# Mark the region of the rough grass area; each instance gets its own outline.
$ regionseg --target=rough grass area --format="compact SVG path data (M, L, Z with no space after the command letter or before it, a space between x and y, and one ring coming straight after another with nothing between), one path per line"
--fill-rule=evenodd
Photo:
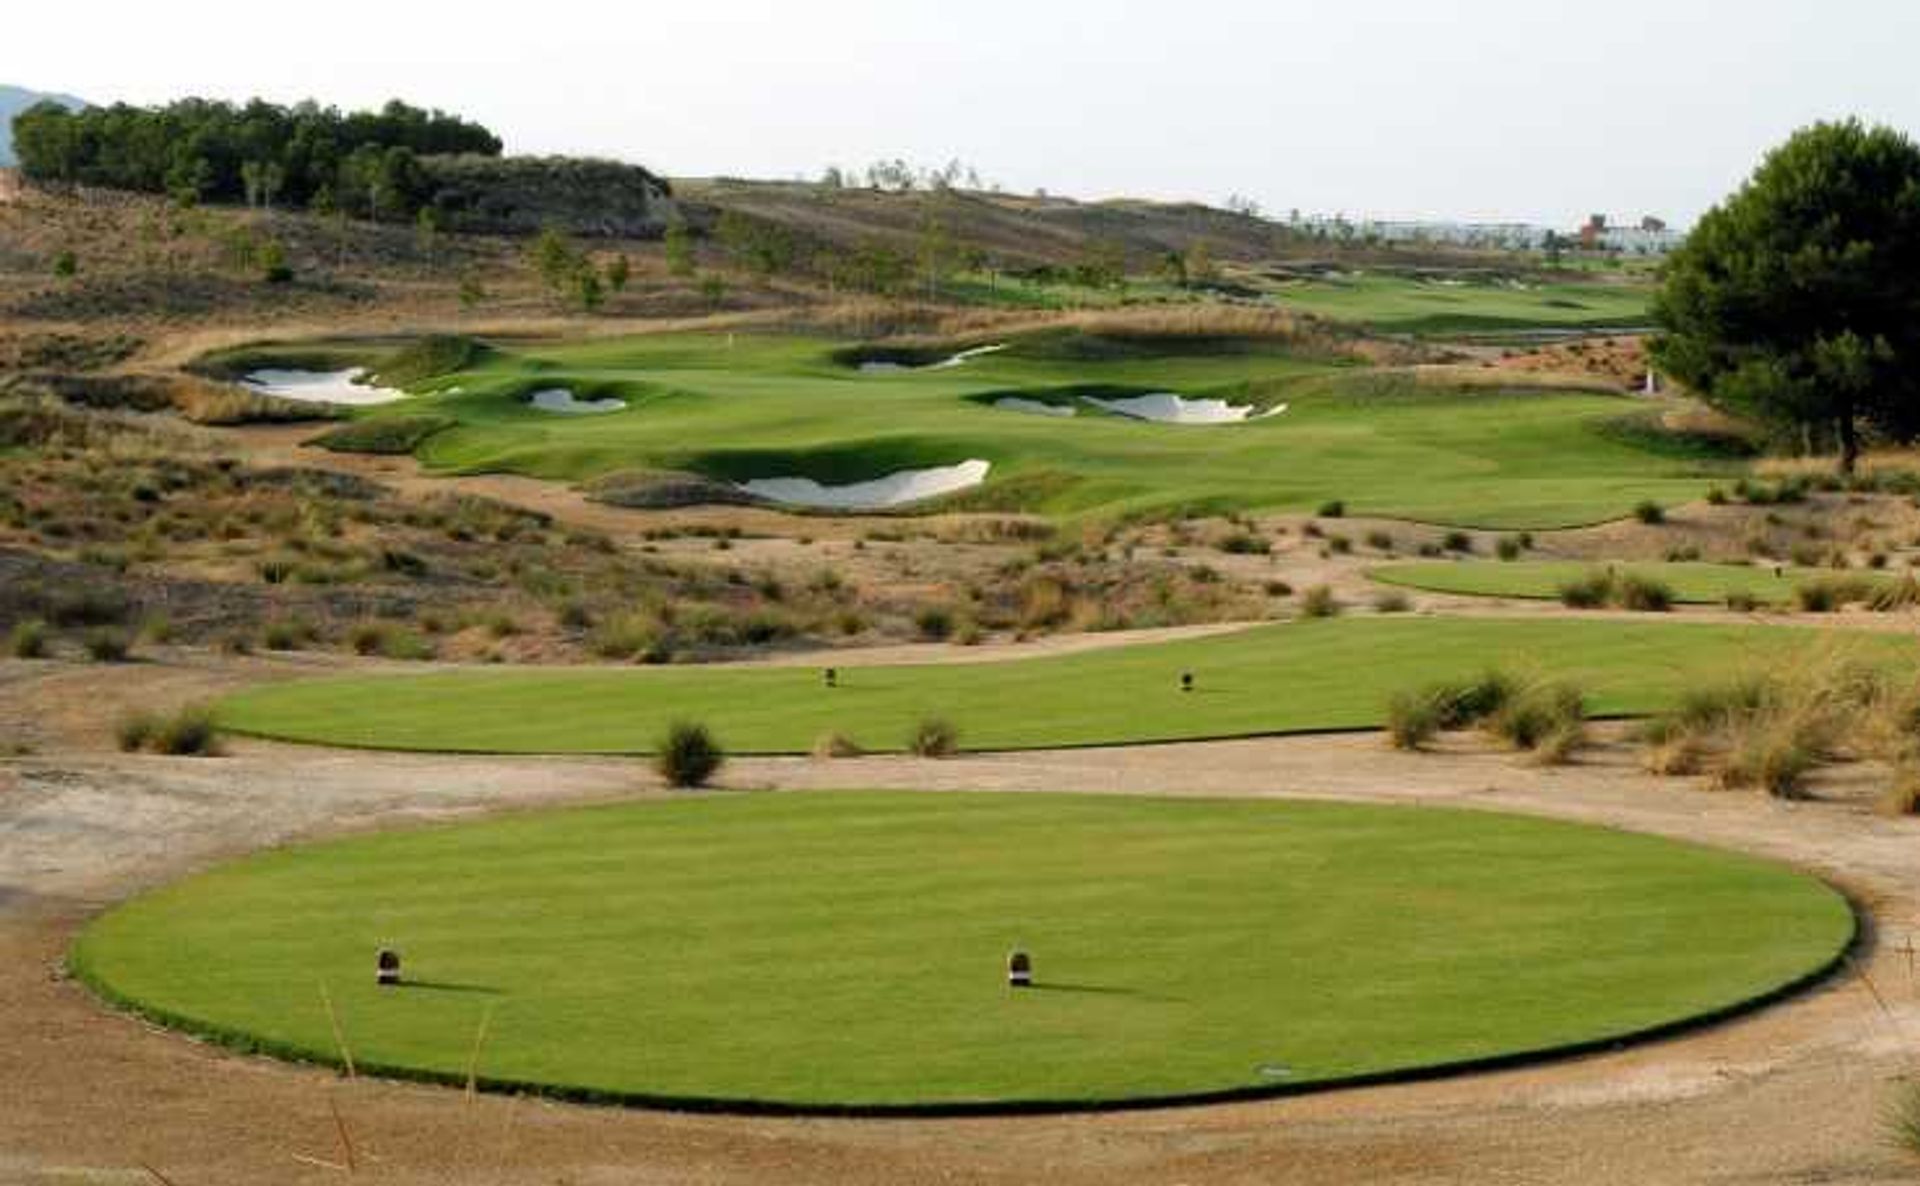
M1492 663L1532 676L1569 680L1590 692L1589 710L1600 715L1646 713L1669 707L1685 686L1745 661L1787 658L1822 647L1820 632L1782 627L1559 621L1385 618L1323 620L1265 627L1193 641L1115 648L1072 656L988 663L838 668L836 686L826 687L819 671L802 667L490 670L301 681L264 686L222 703L219 721L231 730L302 741L383 748L491 752L649 752L673 719L699 719L731 753L805 753L823 733L836 732L869 751L899 751L917 722L933 714L952 724L967 748L986 750L1161 741L1242 735L1378 727L1390 695L1398 689L1480 674ZM1913 639L1865 634L1850 643L1871 660L1911 663L1920 653ZM1196 677L1191 693L1179 686L1183 671Z
M1669 587L1677 601L1688 604L1726 604L1729 598L1749 598L1755 604L1782 606L1794 604L1802 587L1821 587L1836 575L1830 569L1785 567L1777 577L1772 566L1686 562L1599 563L1576 561L1439 562L1389 564L1372 568L1367 575L1382 583L1459 595L1548 600L1560 599L1568 587L1612 571L1617 579L1635 578ZM1893 584L1892 577L1848 574L1876 584Z
M71 963L98 990L179 1025L270 1052L327 1061L337 1055L322 985L359 1071L545 1087L612 1100L822 1108L1074 1106L1151 1098L1278 1091L1600 1042L1735 1006L1823 970L1849 942L1855 925L1844 899L1812 878L1761 861L1644 836L1489 813L1310 804L1024 795L808 794L707 797L528 815L272 852L168 888L111 911L81 936ZM1008 990L1003 960L1016 945L1033 953L1038 987ZM408 987L375 988L374 952L399 949Z
M658 334L545 345L518 342L478 353L466 369L438 375L411 400L356 413L369 434L381 420L431 415L457 423L420 441L416 452L431 469L452 472L511 472L578 483L636 470L690 474L730 483L758 477L801 476L833 485L871 479L899 470L981 459L992 465L983 488L927 506L1036 512L1071 517L1255 509L1306 511L1336 497L1353 513L1492 527L1554 527L1623 517L1639 502L1685 503L1738 471L1734 463L1649 448L1602 431L1626 401L1590 391L1549 391L1485 371L1429 378L1362 367L1355 359L1263 339L1053 329L1011 336L1003 349L958 364L869 374L843 360L861 355L825 339L764 334ZM1078 401L1073 417L1037 416L993 407L1000 396L1057 404L1090 390L1177 394L1284 412L1240 423L1195 426L1142 422ZM528 405L529 394L552 388L626 401L624 410L592 416L559 416ZM916 361L978 340L915 349Z

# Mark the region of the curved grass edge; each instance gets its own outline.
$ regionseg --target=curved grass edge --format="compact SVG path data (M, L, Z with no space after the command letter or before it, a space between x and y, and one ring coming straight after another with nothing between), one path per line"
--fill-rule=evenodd
M1340 737L1384 732L1384 723L1339 726L1335 725L1200 734L1160 738L1051 742L956 748L954 754L961 756L1167 747L1179 745L1305 737ZM527 750L459 746L330 741L220 724L219 729L226 735L276 743L353 752L411 754L439 754L470 757L520 757L651 758L657 749ZM808 748L774 749L727 747L729 756L751 758L784 758L808 756ZM1656 714L1649 712L1587 713L1584 719L1590 722L1640 721ZM864 748L867 756L902 756L910 752L906 744Z
M1375 584L1477 601L1517 601L1533 603L1556 603L1562 600L1557 589L1494 591L1449 588L1409 575L1408 570L1448 567L1482 566L1496 568L1508 562L1479 558L1446 561L1424 560L1392 560L1364 567L1361 575ZM1885 573L1855 570L1824 570L1796 565L1797 579L1791 578L1787 596L1778 599L1762 597L1757 613L1784 614L1792 608L1792 590L1832 577L1861 579L1878 584L1896 584L1896 578ZM1676 589L1673 604L1698 607L1723 607L1725 598L1695 595ZM1581 566L1587 572L1602 572L1618 562L1599 560L1589 562L1567 561ZM1625 562L1625 567L1653 570L1668 562L1650 561L1646 562ZM1680 562L1718 567L1714 561ZM1662 579L1657 571L1649 573L1655 580ZM1745 566L1725 565L1731 570Z
M1442 588L1432 584L1408 578L1404 573L1393 571L1416 567L1414 562L1395 561L1363 568L1362 575L1369 581L1378 585L1483 601L1496 600L1509 600L1542 603L1559 602L1558 593L1552 591L1503 593L1495 592L1464 592L1456 589ZM1676 604L1702 605L1713 604L1709 602L1692 601L1676 596ZM1458 561L1462 564L1490 563L1486 561Z
M1564 825L1647 836L1705 852L1739 856L1793 874L1839 899L1847 909L1848 929L1843 941L1821 963L1778 985L1717 1006L1661 1022L1588 1038L1473 1057L1304 1081L1103 1099L1019 1098L996 1100L853 1104L820 1103L592 1088L544 1081L451 1072L376 1061L351 1060L354 1075L395 1082L417 1083L582 1105L736 1116L896 1119L1092 1114L1212 1106L1435 1081L1534 1066L1618 1051L1698 1032L1748 1016L1814 989L1851 966L1872 932L1862 903L1838 885L1797 865L1692 841L1571 820L1557 820ZM108 1009L235 1053L345 1072L347 1061L336 1053L257 1035L171 1009L149 1005L113 987L80 956L79 939L95 920L151 889L97 911L68 946L63 962L66 971Z

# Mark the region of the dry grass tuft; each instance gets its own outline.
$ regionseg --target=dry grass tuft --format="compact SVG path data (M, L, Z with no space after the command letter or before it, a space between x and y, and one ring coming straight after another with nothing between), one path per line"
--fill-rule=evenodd
M844 759L863 756L866 752L859 744L849 737L837 731L829 731L816 738L811 749L811 756L817 760Z

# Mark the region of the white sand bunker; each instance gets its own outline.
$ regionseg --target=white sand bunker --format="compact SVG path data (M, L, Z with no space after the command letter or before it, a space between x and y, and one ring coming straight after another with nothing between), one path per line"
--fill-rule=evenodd
M869 374L880 373L895 373L909 371L946 369L962 365L969 359L1007 349L1006 343L971 348L961 351L945 359L921 366L914 366L890 361L872 361L860 363L858 368L861 373Z
M407 397L404 391L376 386L362 381L369 374L365 368L353 368L330 372L268 368L250 372L240 382L246 388L265 395L302 402L354 405L371 405L388 403Z
M611 397L584 401L576 398L570 390L562 388L552 388L531 393L527 401L530 406L550 413L574 415L611 413L623 410L627 407L626 401Z
M1172 393L1151 393L1145 395L1115 398L1085 397L1088 402L1114 413L1136 419L1162 423L1190 425L1236 423L1278 415L1286 411L1287 405L1281 404L1262 412L1253 405L1230 404L1224 400L1203 398L1191 399Z
M824 485L808 478L784 477L753 479L738 485L754 496L792 505L845 509L876 509L896 507L974 487L984 482L991 465L986 460L972 459L950 466L898 471L876 479L844 485Z
M992 406L998 410L1057 417L1071 417L1077 415L1077 410L1072 404L1057 404L1018 397L1004 397L995 400Z

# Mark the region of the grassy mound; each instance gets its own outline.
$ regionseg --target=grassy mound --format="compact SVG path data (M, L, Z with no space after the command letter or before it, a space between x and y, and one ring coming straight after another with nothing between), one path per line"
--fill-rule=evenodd
M415 340L379 364L376 378L384 385L404 388L480 365L491 353L491 349L475 339L460 335L432 335Z
M528 815L272 852L173 886L111 911L80 937L71 964L93 987L159 1018L248 1048L321 1061L339 1057L321 985L360 1070L445 1080L635 1102L815 1109L1069 1107L1152 1099L1260 1094L1511 1058L1616 1040L1751 1001L1825 969L1854 934L1846 902L1813 879L1760 861L1642 836L1490 813L1305 804L1034 795L821 794L708 797ZM1008 990L1002 962L1015 945L1033 952L1037 988ZM400 950L408 987L376 989L372 957L383 946Z
M312 439L307 444L334 452L385 455L404 455L413 453L431 437L456 425L458 421L446 416L413 414L387 416L352 421Z
M219 705L220 723L231 730L301 741L382 748L490 752L649 752L674 719L693 718L709 724L734 753L807 753L817 737L834 731L870 751L898 751L918 720L934 714L954 724L967 748L989 750L1124 743L1379 727L1391 693L1405 687L1478 674L1490 664L1506 663L1517 672L1569 680L1590 691L1595 715L1648 713L1669 707L1690 683L1739 661L1789 657L1831 645L1818 631L1778 627L1532 620L1353 618L1264 627L1212 638L1007 662L840 669L836 688L808 668L498 669L289 682L253 689ZM1919 656L1911 639L1877 635L1848 640L1868 660L1911 662ZM1180 690L1181 672L1195 674L1194 692Z

